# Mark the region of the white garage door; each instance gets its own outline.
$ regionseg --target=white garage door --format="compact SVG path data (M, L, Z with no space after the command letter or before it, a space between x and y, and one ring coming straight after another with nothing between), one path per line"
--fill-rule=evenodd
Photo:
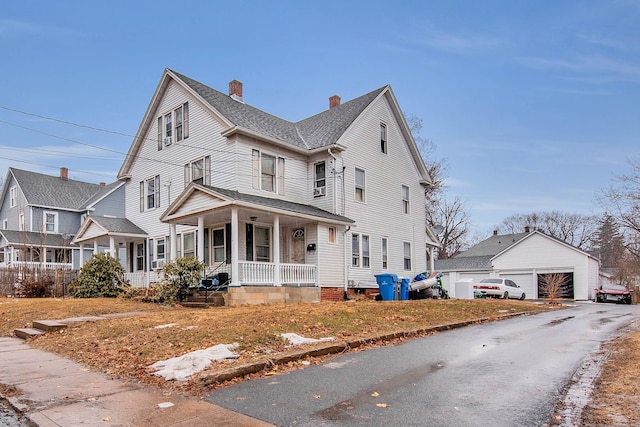
M537 298L537 283L535 288L534 285L533 276L532 272L527 274L501 274L500 278L508 279L513 281L521 287L524 291L526 295L526 299L533 299Z

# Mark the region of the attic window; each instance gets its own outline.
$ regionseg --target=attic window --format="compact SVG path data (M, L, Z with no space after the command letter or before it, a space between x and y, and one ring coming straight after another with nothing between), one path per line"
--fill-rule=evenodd
M157 119L158 141L158 150L162 150L165 147L170 145L174 142L179 142L189 137L189 104L187 102L173 110L164 114Z
M15 186L10 188L10 207L12 208L16 207L17 203L17 187Z
M381 151L383 154L387 154L387 129L386 124L381 122L380 125L380 145Z

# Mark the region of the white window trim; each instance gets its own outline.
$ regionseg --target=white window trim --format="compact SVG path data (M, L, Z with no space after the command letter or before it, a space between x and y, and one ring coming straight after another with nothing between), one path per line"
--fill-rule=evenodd
M3 222L3 229L6 230L8 229L8 219L4 219Z
M26 231L25 217L24 213L21 213L19 216L19 231Z
M226 260L226 229L225 225L220 227L215 227L210 229L210 238L211 242L210 246L211 248L210 253L211 263L224 263ZM215 239L214 235L216 231L222 231L223 240L222 245L215 245ZM216 261L215 256L215 252L216 248L223 248L223 257L222 261Z
M328 227L327 236L327 242L330 244L337 244L337 228L335 227ZM333 231L333 240L331 240L332 234L332 229Z
M59 215L58 217L58 212L52 211L43 211L43 215L42 232L45 233L57 233L58 231L58 222ZM48 215L52 215L54 220L53 225L53 230L51 231L47 230L47 217Z
M160 208L161 194L160 175L155 175L155 176L146 178L140 182L140 212L148 212L153 211ZM148 186L150 181L154 181L154 207L149 207L148 195L149 197Z
M388 128L386 123L382 121L380 123L380 151L383 155L388 153ZM383 128L384 130L384 138L383 135Z
M362 203L366 204L367 200L367 176L365 168L355 167L354 170L354 190L353 197L355 202ZM362 187L362 194L363 192L362 200L358 200L356 196L358 187L357 180L357 172L360 171L363 173L363 179L364 181Z
M195 159L188 163L184 167L184 181L185 187L192 182L194 182L193 176L193 172L194 164L202 160L203 170L202 185L211 185L211 156L204 156Z
M271 262L274 259L273 254L273 237L272 228L267 226L255 225L253 228L253 259L258 262ZM266 229L269 237L268 245L269 253L269 260L265 261L264 260L258 261L257 248L258 248L256 234L256 229Z
M408 215L410 215L410 210L411 206L410 201L410 187L407 185L402 184L402 191L401 195L402 199L402 213ZM406 200L405 197L405 188L406 190Z
M252 149L252 184L254 189L277 194L284 195L285 187L285 158L281 157L276 154L258 149ZM262 178L263 174L262 169L262 156L265 155L273 158L274 160L273 190L264 189L262 185Z
M384 270L388 270L389 266L389 259L388 255L389 247L389 241L388 237L382 237L381 240L381 268ZM383 245L383 242L386 242L386 245ZM386 267L385 264L385 256L386 258Z
M174 143L186 140L189 136L189 102L184 102L178 106L160 115L157 119L157 126L158 150L161 150L165 147L167 147ZM178 130L181 126L182 130L182 137L178 140ZM181 121L178 122L177 117L179 109L181 112ZM167 125L170 119L171 127L167 130Z
M17 206L17 186L14 186L10 188L10 208L13 208Z
M371 236L367 234L359 233L352 233L351 244L351 268L367 269L371 269ZM353 265L354 256L355 254L353 250L353 237L357 236L358 246L358 265ZM368 247L368 265L364 267L364 260L363 241L363 237L367 237Z
M403 270L406 271L412 271L413 267L413 250L412 245L410 241L403 241ZM405 252L405 245L409 244L409 261L410 265L408 269L406 268L405 263L407 259Z
M327 177L326 161L320 161L314 163L313 167L314 185L314 190L326 189L323 193L322 191L314 192L314 197L317 197L326 195ZM317 172L317 168L320 164L324 165L324 173L322 177L318 179ZM322 180L323 185L318 184Z
M167 256L166 250L167 246L167 241L166 236L159 236L156 238L154 238L153 243L153 256L155 261L162 261L166 260ZM162 258L161 259L158 255L158 242L161 242L159 241L164 241L164 249Z
M197 233L194 229L193 231L183 232L182 234L182 238L181 253L183 257L192 255L193 256L197 256ZM193 236L193 253L188 255L185 255L185 237L189 236L189 235Z

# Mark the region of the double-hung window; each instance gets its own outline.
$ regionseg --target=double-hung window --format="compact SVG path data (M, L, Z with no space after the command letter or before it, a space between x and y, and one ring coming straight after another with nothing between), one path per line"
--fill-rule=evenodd
M408 186L402 185L402 213L405 214L409 214L409 188Z
M404 270L411 270L412 266L412 258L411 243L409 242L403 242L403 264Z
M370 236L356 233L352 233L352 266L357 267L370 268L370 252L369 237Z
M185 164L184 174L185 186L192 182L205 185L210 185L211 183L210 175L211 165L211 159L209 155L204 157L193 161L191 163Z
M388 239L384 236L381 241L381 245L382 263L382 268L387 270L388 266Z
M165 238L159 238L155 240L155 256L157 261L161 261L165 260Z
M213 230L213 261L216 263L221 263L225 261L226 250L225 249L225 229L223 228Z
M10 207L13 208L17 206L17 186L16 188L15 186L10 188Z
M366 197L365 188L365 170L357 168L355 170L355 200L361 202L365 202L365 195Z
M315 163L314 168L314 191L313 193L314 197L317 197L326 195L326 166L324 161L322 162Z
M285 159L281 157L277 157L254 149L252 152L252 176L253 188L280 194L284 194L284 177Z
M43 230L46 233L53 233L57 232L57 216L58 216L56 212L52 212L46 211L44 213L43 221L44 225Z
M179 142L189 137L189 104L186 102L173 110L158 117L157 121L158 135L158 150L162 150L164 146L168 146L175 142Z
M381 153L386 154L387 154L387 128L386 124L381 122L380 125L380 145Z
M196 242L195 241L195 232L190 232L188 233L184 233L183 238L183 257L196 256L195 246Z
M141 181L140 182L140 212L142 212L160 207L160 175L155 175L157 176Z

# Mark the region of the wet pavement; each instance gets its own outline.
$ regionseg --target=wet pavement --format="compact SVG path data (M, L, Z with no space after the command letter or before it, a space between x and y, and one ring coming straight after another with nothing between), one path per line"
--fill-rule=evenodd
M0 426L7 427L27 427L31 425L27 423L22 421L20 416L13 410L7 402L0 398Z

